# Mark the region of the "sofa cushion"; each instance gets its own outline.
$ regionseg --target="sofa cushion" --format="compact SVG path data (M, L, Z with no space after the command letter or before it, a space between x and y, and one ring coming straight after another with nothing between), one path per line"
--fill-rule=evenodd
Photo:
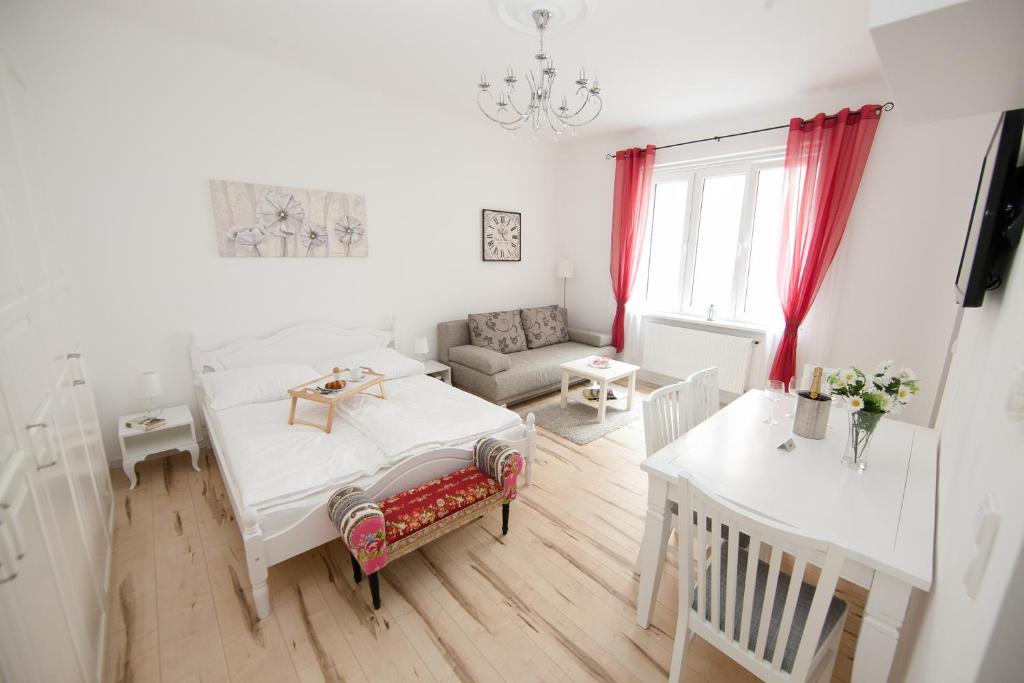
M449 361L467 366L475 369L487 375L493 375L499 372L507 370L511 367L511 360L509 355L499 353L489 348L468 345L449 348Z
M521 316L525 334L527 347L533 349L569 341L569 336L565 309L555 305L542 307L522 309Z
M505 311L468 315L471 343L476 346L485 347L501 353L512 353L526 350L527 347L519 310Z
M501 403L513 398L560 384L561 374L560 365L566 362L595 355L614 354L614 347L596 347L575 342L567 342L509 354L511 366L508 370L490 376L471 368L457 363L452 366L453 381L455 385L496 403Z
M568 331L569 338L573 341L594 346L610 346L612 336L610 332L601 332L580 328L569 328Z

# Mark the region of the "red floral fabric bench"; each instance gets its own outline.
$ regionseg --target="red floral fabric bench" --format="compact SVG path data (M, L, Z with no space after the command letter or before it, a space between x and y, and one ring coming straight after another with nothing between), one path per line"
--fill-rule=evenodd
M369 579L374 609L380 608L378 571L391 561L479 517L492 508L502 505L502 534L508 534L509 502L517 497L517 479L524 466L524 460L520 453L503 441L485 437L474 446L474 464L395 495L377 503L362 489L352 486L338 489L328 501L327 512L351 554L355 582L359 584L365 572Z

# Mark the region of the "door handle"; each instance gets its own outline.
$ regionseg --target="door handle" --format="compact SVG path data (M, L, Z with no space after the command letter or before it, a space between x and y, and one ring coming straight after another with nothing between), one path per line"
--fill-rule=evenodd
M13 542L16 559L20 561L25 555L24 546L24 537L18 525L15 517L7 512L11 506L7 503L0 500L0 524L6 522L10 530L10 534Z
M2 572L5 565L10 568L10 573L6 576L0 578L0 585L14 580L18 576L18 572L14 568L14 563L9 561L6 552L0 555L0 572ZM10 549L10 545L6 542L2 542L0 545L2 545L5 551ZM0 538L0 542L4 539Z
M32 423L27 425L26 428L27 431L31 431L34 429L44 429L48 428L48 424L40 422L41 423ZM47 464L42 465L36 464L36 469L37 471L51 467L52 467L58 463L58 459L55 457L53 461Z
M72 381L72 386L80 386L86 384L86 380L76 379Z
M64 355L66 359L77 359L81 358L81 353L68 353Z

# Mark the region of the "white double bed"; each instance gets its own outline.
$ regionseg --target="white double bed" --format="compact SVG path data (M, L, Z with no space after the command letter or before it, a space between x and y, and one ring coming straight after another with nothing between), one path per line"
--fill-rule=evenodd
M203 379L212 373L284 363L309 364L340 354L355 354L392 346L392 329L347 328L326 324L295 326L261 339L242 339L210 349L193 342L191 352L196 391L204 422L242 534L257 613L261 618L269 614L268 567L338 537L324 509L332 492L345 485L357 484L379 499L468 465L471 460L473 443L483 436L495 436L513 443L526 458L525 485L532 479L534 442L533 415L524 421L516 414L420 373L385 380L386 400L364 393L338 403L331 434L312 427L287 424L290 399L245 403L217 409L205 390ZM296 416L322 421L324 406L300 400Z

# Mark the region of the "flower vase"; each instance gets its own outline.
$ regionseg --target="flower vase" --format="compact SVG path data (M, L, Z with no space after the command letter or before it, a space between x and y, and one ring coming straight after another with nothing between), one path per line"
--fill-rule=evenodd
M867 465L867 453L874 431L885 413L867 412L863 410L849 413L849 430L847 444L843 454L841 462L849 467L858 471L863 471Z

